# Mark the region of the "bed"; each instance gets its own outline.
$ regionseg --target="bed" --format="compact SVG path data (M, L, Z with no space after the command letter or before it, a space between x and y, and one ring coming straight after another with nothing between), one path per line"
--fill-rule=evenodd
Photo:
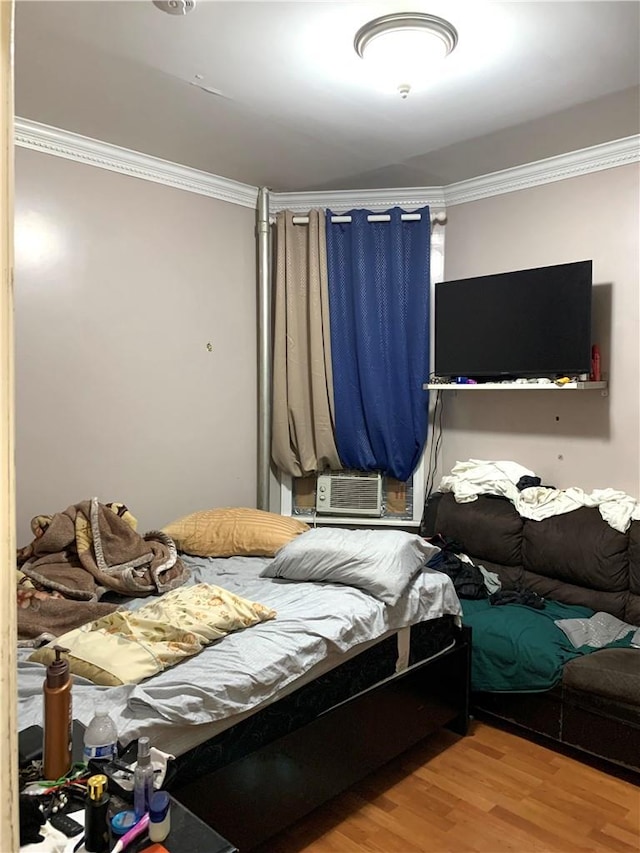
M73 680L73 717L87 725L97 705L108 710L116 723L122 747L147 734L153 745L176 756L170 786L173 795L242 850L250 849L434 730L448 724L464 734L468 722L469 641L460 624L461 607L448 576L425 568L418 573L395 605L388 605L361 589L341 584L301 582L259 576L271 559L256 557L200 558L182 556L192 575L187 584L212 583L277 610L277 618L225 636L196 655L141 683L102 688L80 677ZM21 728L40 723L43 665L27 661L27 650L19 651L19 716ZM131 610L141 606L149 599L137 599L127 604Z

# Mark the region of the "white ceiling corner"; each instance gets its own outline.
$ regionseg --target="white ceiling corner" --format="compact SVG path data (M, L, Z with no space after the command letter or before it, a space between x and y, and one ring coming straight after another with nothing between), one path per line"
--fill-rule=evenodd
M18 116L158 158L152 173L179 186L189 181L208 195L212 182L201 175L221 175L247 186L268 186L278 193L423 186L448 188L450 200L459 198L451 187L489 175L552 157L618 140L640 133L640 2L567 0L412 0L412 11L441 15L457 27L459 42L437 73L430 72L406 100L379 90L353 47L354 34L368 20L400 9L401 0L318 0L314 2L215 0L198 2L191 15L163 15L150 0L123 3L118 0L22 0L16 4L15 49L15 103ZM132 155L116 157L117 170L139 176L144 166ZM222 181L215 189L243 204L244 192ZM175 171L160 162L186 165L196 172ZM92 162L110 157L96 149ZM512 188L503 174L502 192Z

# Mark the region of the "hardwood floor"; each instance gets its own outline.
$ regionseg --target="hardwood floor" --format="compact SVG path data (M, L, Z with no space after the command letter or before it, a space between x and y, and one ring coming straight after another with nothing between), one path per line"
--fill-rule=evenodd
M259 853L450 853L477 851L492 853L570 853L577 851L633 853L640 851L640 787L515 735L476 721L465 739L443 730L336 798L261 847Z

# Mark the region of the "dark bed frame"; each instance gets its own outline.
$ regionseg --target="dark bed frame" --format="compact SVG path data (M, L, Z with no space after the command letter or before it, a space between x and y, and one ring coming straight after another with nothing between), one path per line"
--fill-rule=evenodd
M469 628L457 629L454 647L408 669L318 715L304 725L193 781L181 783L172 792L177 799L235 845L244 853L268 839L435 731L445 726L462 735L466 734L469 722L470 669L471 642Z

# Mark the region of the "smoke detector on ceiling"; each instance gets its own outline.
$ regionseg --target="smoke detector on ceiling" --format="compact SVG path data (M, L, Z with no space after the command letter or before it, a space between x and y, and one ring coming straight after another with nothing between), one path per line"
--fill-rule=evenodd
M196 0L153 0L153 4L162 11L172 15L185 15L193 10L196 4Z

